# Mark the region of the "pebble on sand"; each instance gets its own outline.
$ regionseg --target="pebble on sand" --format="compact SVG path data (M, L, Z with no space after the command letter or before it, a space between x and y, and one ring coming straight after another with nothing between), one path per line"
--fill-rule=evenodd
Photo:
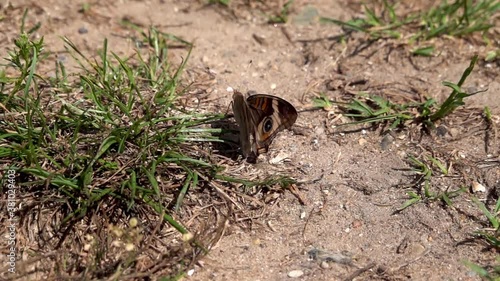
M300 277L305 273L301 270L293 270L287 273L288 277L292 278L296 278Z

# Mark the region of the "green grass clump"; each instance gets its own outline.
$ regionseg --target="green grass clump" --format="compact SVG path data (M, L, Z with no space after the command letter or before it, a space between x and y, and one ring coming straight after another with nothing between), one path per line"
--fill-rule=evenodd
M182 81L181 76L191 53L192 44L178 37L152 28L144 32L131 22L123 21L123 26L136 30L140 35L134 42L137 48L131 56L123 57L111 52L106 39L95 57L90 57L68 38L62 38L69 58L50 60L43 39L33 40L29 32L21 32L7 58L8 63L0 72L0 152L3 174L13 173L25 199L17 213L28 217L42 209L40 220L50 220L50 237L38 251L29 253L35 256L63 248L59 254L43 260L46 264L37 267L41 273L50 274L54 264L64 264L57 269L60 273L73 272L84 279L103 278L119 279L132 272L138 257L142 255L141 261L149 260L159 275L181 277L187 268L208 250L215 237L219 237L219 223L202 217L208 224L189 222L197 228L191 230L183 223L192 217L211 216L197 213L190 208L195 200L213 205L211 195L202 191L214 191L226 202L237 202L223 192L241 193L230 188L237 184L247 188L280 185L284 188L295 182L288 177L272 177L259 181L244 180L227 175L218 163L222 156L212 153L213 143L226 143L221 137L223 129L207 126L227 119L225 114L200 113L198 104L191 105L184 95L190 87ZM158 254L147 251L158 251L150 237L159 235L173 244L161 242L163 266L157 266L156 261L149 258ZM173 65L170 46L183 47L182 62ZM32 220L25 220L20 227L36 237L40 235L31 224ZM73 255L86 250L85 271ZM48 63L54 63L53 71L48 77L39 69L46 68ZM112 245L126 245L119 253ZM133 226L122 228L126 221L134 221ZM2 177L2 183L9 179Z
M63 38L67 50L79 67L77 72L70 73L63 61L56 61L53 77L45 77L38 72L46 56L43 39L33 41L28 33L21 33L7 59L9 63L0 75L0 102L2 109L0 124L0 153L4 171L15 170L17 183L26 197L19 213L30 214L37 209L50 210L57 216L53 223L53 238L45 244L47 250L65 245L76 246L66 239L76 234L76 227L82 223L99 221L98 225L116 224L130 216L138 216L144 225L161 218L180 233L189 236L189 230L173 216L172 209L180 210L187 191L200 188L220 174L222 169L212 161L208 144L222 141L218 136L222 129L205 128L204 124L224 118L224 114L201 114L178 102L187 88L180 83L180 77L191 52L192 45L152 28L142 34L141 45L148 48L139 49L132 57L121 57L110 51L106 39L97 58L89 58L67 38ZM114 264L109 274L124 274L133 264L128 259L110 258L106 251L106 241L101 241L103 247L92 262L92 269L85 273L87 278L96 277L101 269ZM180 65L174 66L169 59L169 45L174 42L185 46L186 56ZM194 260L190 258L176 262L184 267L165 269L168 274L176 274ZM80 264L68 262L63 272L79 271ZM145 250L136 245L134 256ZM194 244L202 246L195 238Z

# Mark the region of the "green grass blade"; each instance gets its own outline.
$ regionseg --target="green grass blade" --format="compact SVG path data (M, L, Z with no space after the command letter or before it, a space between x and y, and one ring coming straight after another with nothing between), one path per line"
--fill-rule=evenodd
M475 197L472 197L472 200L479 208L488 219L495 230L497 230L500 224L500 223L496 217L496 216L492 214L487 210L486 206Z

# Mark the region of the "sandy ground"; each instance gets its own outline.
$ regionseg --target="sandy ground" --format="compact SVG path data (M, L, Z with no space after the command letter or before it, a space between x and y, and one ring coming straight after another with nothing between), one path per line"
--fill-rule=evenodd
M275 139L268 155L263 155L255 165L242 163L247 169L290 175L304 183L298 186L307 204L300 204L296 197L286 192L266 208L262 217L250 218L246 228L235 222L228 224L224 235L207 257L195 266L193 274L186 280L288 280L290 271L298 270L304 273L298 280L341 280L358 275L360 280L480 280L462 261L467 260L482 264L493 264L496 254L479 241L470 240L473 232L486 226L486 219L469 198L473 195L468 191L455 199L451 208L438 201L417 204L400 212L395 212L406 200L415 177L410 171L407 156L433 152L439 159L452 159L457 171L470 164L482 161L490 155L498 158L498 146L484 151L484 132L468 133L481 122L471 114L487 104L498 117L500 83L498 65L479 62L466 84L467 88L490 89L467 100L467 109L443 124L451 133L444 136L420 136L407 131L395 132L390 136L381 135L381 131L367 126L362 130L341 133L331 125L349 120L338 116L339 109L306 111L312 107L311 100L321 92L332 99L342 99L346 89L352 92L363 90L388 96L400 102L411 99L418 93L441 101L450 90L442 86L441 81L457 82L475 52L484 55L486 47L481 43L451 38L436 40L442 52L431 58L410 57L407 47L399 41L381 40L367 45L365 35L355 34L343 44L330 39L343 31L338 26L321 24L313 17L308 21L299 17L313 10L319 15L345 20L362 15L361 5L346 5L346 1L295 1L291 21L284 25L267 25L263 14L242 5L231 12L219 7L208 6L192 1L101 1L92 3L88 13L79 13L84 1L47 0L43 1L11 1L10 13L19 15L25 6L31 6L28 23L42 22L38 35L44 36L47 48L59 57L65 55L61 36L66 36L90 55L101 47L104 37L109 38L109 49L120 55L132 54L134 48L127 30L118 24L124 17L145 27L152 25L165 32L174 34L194 43L195 47L189 60L184 78L199 83L206 94L201 102L205 111L226 112L233 96L228 87L244 92L250 90L282 97L293 103L300 113L293 132L284 132ZM490 169L475 168L465 176L437 176L433 183L434 190L454 190L478 180L488 188L488 193L476 195L485 198L500 186L498 166ZM18 22L7 19L0 23L5 31L0 37L2 57L18 29ZM310 250L326 251L351 262L322 262L311 258ZM280 153L289 159L281 164L272 165L267 162ZM180 61L185 54L183 50L172 49L171 56L174 61ZM210 79L201 82L199 73L210 74ZM47 73L54 71L48 65Z

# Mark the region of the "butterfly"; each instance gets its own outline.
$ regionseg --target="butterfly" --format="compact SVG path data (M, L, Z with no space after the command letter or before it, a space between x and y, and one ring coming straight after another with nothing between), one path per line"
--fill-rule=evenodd
M278 133L284 129L290 129L295 122L298 116L296 109L287 101L276 96L259 94L251 95L247 94L247 97L238 91L234 91L232 107L235 119L240 129L240 143L243 156L246 157L248 162L255 163L256 159L259 154L267 152L269 146Z

